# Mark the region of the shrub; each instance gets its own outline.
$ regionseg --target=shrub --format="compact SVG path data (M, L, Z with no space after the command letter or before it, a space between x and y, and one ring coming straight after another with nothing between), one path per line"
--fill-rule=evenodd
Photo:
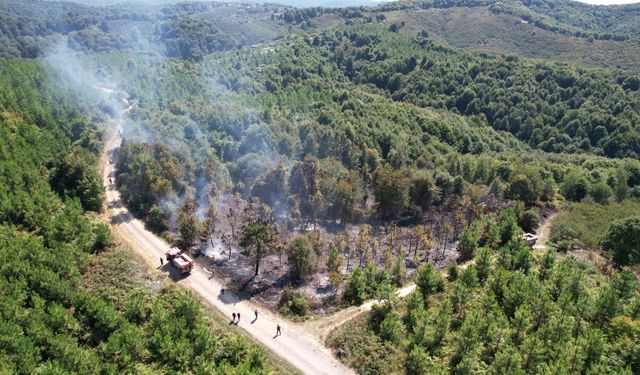
M537 209L531 209L526 210L522 213L518 219L518 225L526 232L533 232L538 226L540 222L540 215Z
M288 286L284 288L279 304L279 312L283 315L293 315L303 317L307 315L308 309L308 302L299 292L294 292L291 287Z
M351 274L347 283L345 291L343 295L343 301L350 305L359 305L363 303L366 298L366 287L365 276L360 268L356 267Z
M608 202L614 191L604 182L600 182L595 184L591 188L590 192L590 196L594 199L595 202L602 204L604 204Z
M603 248L613 254L614 260L618 265L623 265L636 264L640 262L640 216L636 216L617 221L612 224L602 241Z
M301 236L294 239L291 243L289 249L289 258L290 270L293 276L298 279L302 279L315 271L317 266L317 256L309 240L306 236Z

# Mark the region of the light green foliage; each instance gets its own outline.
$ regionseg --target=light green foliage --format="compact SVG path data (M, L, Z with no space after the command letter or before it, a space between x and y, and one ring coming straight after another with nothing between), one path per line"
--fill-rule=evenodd
M213 373L268 373L265 352L239 336L212 329L195 297L176 288L166 288L156 295L146 292L129 279L139 271L131 268L129 258L111 248L113 244L109 226L95 221L95 215L87 211L101 209L103 192L97 177L97 156L102 144L96 128L79 115L83 111L70 104L74 96L62 82L53 90L40 62L2 61L0 67L0 187L0 278L2 322L2 333L0 340L0 372L21 374L42 373Z
M445 285L442 294L431 294L426 312L421 286L402 303L382 306L373 310L366 320L369 324L347 324L332 335L329 340L331 347L345 349L348 361L354 360L353 353L363 353L375 347L382 341L392 342L404 355L401 360L408 373L471 373L485 369L490 373L520 374L542 372L552 369L560 373L593 373L606 369L605 373L621 373L638 371L640 363L636 345L631 338L640 334L640 325L635 317L629 315L634 305L633 300L639 296L629 273L624 271L616 274L611 283L594 269L571 258L554 261L555 256L548 256L538 261L532 259L527 275L522 268L508 269L497 263L484 284L478 284L476 267L470 266L462 272L456 281ZM359 373L365 373L366 364L380 360L379 354L370 352L372 357L359 356ZM423 266L417 280L431 279L428 266ZM403 331L396 322L401 315L405 330L404 336L397 337ZM347 337L361 338L349 342L349 347L345 346ZM490 250L481 249L477 255L490 254Z
M617 220L640 215L640 202L634 199L627 199L622 202L612 202L607 205L603 205L587 202L583 202L573 205L566 211L560 212L552 224L552 239L558 241L569 239L577 239L583 244L590 248L594 248L600 245L601 239L605 236L610 225Z

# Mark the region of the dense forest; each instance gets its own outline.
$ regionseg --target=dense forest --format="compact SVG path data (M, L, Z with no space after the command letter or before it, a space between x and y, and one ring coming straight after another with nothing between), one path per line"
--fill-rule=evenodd
M23 374L37 373L166 372L190 371L194 373L268 373L264 352L237 335L212 331L197 298L169 287L159 296L139 287L102 293L87 287L84 274L103 252L112 252L113 241L109 227L97 219L95 214L102 210L104 192L96 170L98 156L102 147L102 130L78 103L83 102L58 74L37 61L14 60L0 62L0 230L0 253L3 261L0 267L0 310L2 314L0 348L0 372ZM115 272L126 272L122 262Z
M199 199L209 195L211 182L221 191L230 189L246 197L253 195L269 205L295 207L301 218L356 221L372 212L363 211L361 200L367 188L381 184L387 175L400 182L400 199L390 205L378 199L379 215L398 217L410 212L418 216L433 203L449 203L456 190L459 198L476 190L476 204L488 199L481 186L497 188L501 196L523 200L527 205L554 200L557 190L568 200L579 201L589 196L601 201L639 194L640 175L638 163L631 159L609 159L589 155L616 151L619 156L634 152L628 147L637 147L635 123L638 92L622 87L635 76L619 72L622 82L601 71L580 71L569 77L565 66L507 58L472 57L435 45L419 50L419 41L375 27L354 26L331 33L321 33L302 42L296 39L270 53L258 48L231 55L212 56L201 63L150 59L136 61L134 79L122 85L141 104L132 111L131 141L141 140L149 145L125 145L119 182L130 206L142 214L154 211L155 223L167 223L159 203L193 190ZM316 205L314 214L303 208L310 197L295 185L295 167L307 163L318 167L318 193L334 205ZM585 98L583 110L575 109L577 96L562 100L564 89L557 83L564 78L583 81L609 98L605 101ZM618 110L605 107L628 103L617 121L628 125L617 127L610 121L594 115L592 102L613 115ZM132 67L128 56L109 56L111 74L119 74ZM449 68L457 62L477 74L475 81ZM427 195L412 194L424 175L429 179ZM369 55L385 55L385 45L396 45L396 55L379 61ZM435 71L461 77L457 80L434 80ZM482 103L494 112L494 131ZM604 136L596 141L600 147L591 147L590 133ZM515 135L538 149L565 153L552 154L536 150L516 139ZM529 76L526 85L508 76L513 75ZM458 82L478 83L477 87L454 86ZM557 96L558 102L550 105L545 96ZM533 108L548 108L549 116ZM525 100L528 91L537 102ZM515 102L521 109L507 111ZM379 40L371 52L370 40ZM153 225L161 231L167 224ZM614 100L616 92L625 99ZM171 144L164 144L163 139L172 139ZM473 89L483 96L476 99ZM144 180L133 178L144 173ZM424 54L417 58L409 52ZM611 136L604 125L612 127Z
M394 296L387 284L378 287L377 295L381 300L369 313L342 327L327 340L360 374L395 373L422 374L464 374L487 373L504 374L545 373L632 374L640 371L637 345L639 304L636 276L628 271L617 272L610 281L595 268L572 258L558 257L552 251L536 257L511 229L510 212L503 212L498 223L500 230L499 240L486 242L487 232L478 232L484 246L477 250L473 262L463 267L449 269L445 278L429 264L419 267L416 277L417 289L405 299L401 300ZM371 284L365 284L360 272L353 271L347 291L364 294Z
M206 315L195 297L175 287L151 287L126 275L133 263L117 245L103 216L105 191L97 171L109 119L119 111L90 84L97 79L107 82L131 104L123 121L123 143L114 156L117 169L114 182L127 208L153 231L229 280L229 289L253 297L283 315L303 319L311 313L324 314L377 299L371 310L336 330L327 341L341 359L361 373L571 373L594 374L639 373L640 299L637 289L637 265L640 261L640 74L632 69L591 68L510 54L473 53L453 47L401 19L411 12L461 8L511 15L519 23L593 43L605 40L632 46L639 37L638 6L596 7L565 1L438 0L393 2L374 7L328 8L194 2L163 5L128 4L103 7L31 0L0 2L0 254L0 312L0 372L270 373L269 354L233 331L224 333ZM533 250L521 237L558 213L547 245ZM396 297L395 290L412 281L418 286L407 298Z
M640 36L640 30L637 20L640 13L640 7L636 4L609 6L592 6L576 1L563 0L559 1L547 0L519 0L496 3L492 9L497 12L506 12L520 16L529 21L533 22L539 27L583 37L616 40L633 39L637 40Z

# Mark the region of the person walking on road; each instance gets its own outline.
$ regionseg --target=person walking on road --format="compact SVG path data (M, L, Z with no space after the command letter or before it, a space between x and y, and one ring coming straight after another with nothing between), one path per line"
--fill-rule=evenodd
M240 313L237 313L237 323L235 324L239 323L240 319Z
M231 321L234 322L236 321L236 313L234 313L236 312L232 313L233 320Z
M281 334L281 326L278 324L277 323L276 336L280 336Z
M162 268L164 261L163 257L160 257L160 262Z
M256 308L255 313L255 318L257 321L258 315L258 311Z

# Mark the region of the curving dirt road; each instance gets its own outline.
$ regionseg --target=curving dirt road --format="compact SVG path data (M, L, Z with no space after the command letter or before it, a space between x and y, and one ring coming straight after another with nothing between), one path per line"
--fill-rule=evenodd
M353 371L339 362L317 337L300 325L281 319L247 300L241 300L231 292L221 293L221 284L196 264L190 276L182 277L176 275L172 265L166 263L161 269L169 274L177 283L197 294L206 302L229 318L233 312L242 314L238 326L244 329L253 337L277 355L290 363L305 374L353 374ZM102 174L109 208L108 213L112 220L112 226L117 236L125 242L144 259L150 268L157 268L169 245L163 240L147 230L142 222L134 218L121 201L119 193L113 184L115 163L121 142L121 124L119 123L107 144L108 157L103 158ZM282 335L275 337L277 323L281 326ZM254 312L258 308L260 317L254 321Z

